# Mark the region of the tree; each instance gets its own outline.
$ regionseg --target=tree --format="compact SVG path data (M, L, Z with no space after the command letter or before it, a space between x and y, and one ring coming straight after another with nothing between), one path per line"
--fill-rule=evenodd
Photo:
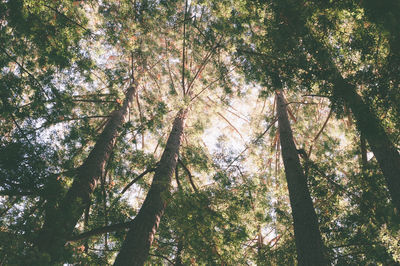
M277 90L276 94L277 102L277 112L279 127L279 134L282 151L282 156L285 168L286 179L287 181L292 212L294 227L295 238L297 250L297 258L299 265L327 265L328 262L324 254L325 250L319 230L317 215L316 215L307 185L307 176L305 176L299 160L299 154L294 142L292 133L286 109L287 103L284 98L282 90Z
M297 6L289 6L285 5L290 16L285 15L289 25L296 25L299 29L308 38L308 51L310 52L322 69L321 74L325 77L327 81L333 83L332 92L333 96L344 101L350 108L356 119L359 130L364 134L374 153L385 176L388 188L393 201L394 206L398 209L400 208L400 176L400 154L389 138L377 117L363 100L356 92L356 87L344 79L333 62L329 53L322 43L314 37L312 32L308 29L305 21L299 16L293 16L293 14L297 14L299 10Z
M400 218L396 201L398 173L398 151L400 136L398 52L398 4L390 1L237 1L225 0L159 1L155 0L49 1L13 0L0 3L0 264L154 265L264 265L321 264L394 265L400 262L398 243Z
M165 149L155 172L153 179L152 184L144 202L138 214L132 222L130 229L127 234L126 238L116 259L114 265L143 265L147 258L150 247L154 239L154 235L159 225L162 216L165 210L167 202L170 197L170 184L177 164L179 148L182 140L184 126L187 110L180 110L174 121Z
M313 15L312 7L318 9L323 7L311 2L305 2L301 5L290 1L273 2L270 3L271 9L265 12L272 12L273 22L266 21L264 26L271 31L266 33L271 40L260 40L261 36L254 33L254 41L258 43L257 49L268 53L259 52L252 49L242 49L238 51L251 60L244 62L244 66L252 71L249 75L256 79L268 82L272 75L270 69L285 67L285 78L288 82L292 82L290 74L295 75L307 82L318 80L328 82L324 87L325 92L329 92L333 104L345 103L351 110L356 120L358 128L366 138L374 153L385 176L388 188L395 207L399 209L400 205L399 196L400 181L398 168L400 157L399 152L385 131L381 123L370 107L357 92L357 86L344 78L339 68L333 59L330 51L324 43L320 32L308 23L308 19ZM253 66L249 66L252 60L262 63ZM255 9L263 5L255 3ZM281 46L285 37L287 43ZM271 68L266 67L271 63ZM257 56L261 58L253 59Z
M104 174L106 164L113 150L119 132L128 115L130 106L133 100L137 84L133 82L127 90L125 99L120 109L115 111L111 114L110 118L95 145L85 161L76 171L76 175L72 184L65 196L52 206L47 206L44 225L38 237L37 244L39 250L45 254L49 254L52 262L58 260L65 244L72 234L73 229L85 210L90 205L91 195L95 189L97 183ZM59 189L56 193L60 193Z

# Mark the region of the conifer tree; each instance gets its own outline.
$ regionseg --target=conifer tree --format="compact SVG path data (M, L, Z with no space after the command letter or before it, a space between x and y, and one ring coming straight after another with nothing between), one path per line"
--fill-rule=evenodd
M325 249L321 237L318 224L318 219L314 209L311 197L307 185L307 177L304 173L301 165L299 159L300 154L297 149L293 140L293 136L288 117L286 107L287 103L284 98L282 89L276 91L277 105L277 112L279 128L279 134L282 151L282 157L285 168L285 173L288 186L290 201L292 212L296 246L297 250L297 260L300 265L329 265L325 256Z

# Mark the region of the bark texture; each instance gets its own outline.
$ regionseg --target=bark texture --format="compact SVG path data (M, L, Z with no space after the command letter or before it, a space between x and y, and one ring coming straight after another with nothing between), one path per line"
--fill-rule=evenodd
M148 257L148 253L166 206L168 198L170 197L170 186L172 177L177 164L179 148L182 140L184 125L184 121L188 110L181 110L177 115L174 121L166 146L154 175L150 189L139 212L133 221L130 229L128 232L121 249L114 263L117 266L130 266L143 265Z
M324 254L325 250L321 237L318 225L318 221L307 185L307 181L302 169L294 141L292 132L287 113L287 106L282 91L277 91L277 109L282 158L284 163L286 179L287 181L294 225L295 240L297 252L298 265L316 265L314 266L328 265L328 261Z
M97 182L104 173L106 163L108 160L114 147L116 140L119 134L119 130L125 121L129 112L129 108L133 100L135 90L135 86L131 86L126 92L125 99L121 108L113 112L109 120L91 152L83 163L78 169L72 185L63 198L59 200L57 205L50 207L46 211L44 224L39 234L36 244L40 252L49 254L52 262L57 261L62 254L64 245L71 237L73 230L89 203Z

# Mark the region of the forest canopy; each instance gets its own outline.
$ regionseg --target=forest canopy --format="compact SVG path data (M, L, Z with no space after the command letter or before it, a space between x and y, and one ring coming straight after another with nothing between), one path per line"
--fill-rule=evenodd
M0 0L0 265L400 265L400 1L257 0L112 0L92 1Z

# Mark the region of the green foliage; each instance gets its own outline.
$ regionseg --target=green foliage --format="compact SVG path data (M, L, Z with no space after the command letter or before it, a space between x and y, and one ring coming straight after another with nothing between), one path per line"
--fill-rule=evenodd
M283 86L289 103L290 119L297 148L304 148L310 158L301 159L319 222L320 230L331 261L334 265L394 265L399 263L399 211L392 205L384 177L368 145L364 146L368 159L363 158L359 133L352 114L344 100L333 93L334 67L351 84L355 85L363 100L377 116L396 147L400 146L399 70L400 56L399 17L400 7L396 1L305 1L300 5L293 0L271 1L189 1L185 10L185 1L57 1L9 0L0 3L0 265L50 265L50 257L38 251L35 241L49 207L57 207L76 176L76 169L85 161L113 112L121 108L128 86L137 86L126 124L121 128L110 158L104 165L105 172L94 189L89 207L74 229L74 235L134 219L150 186L152 173L148 173L123 193L123 189L145 170L157 167L176 113L187 106L189 112L167 208L159 226L147 265L174 264L179 256L184 265L290 265L296 264L296 250L291 212L281 156L273 94L278 87ZM61 252L62 263L86 265L111 265L125 237L126 229L120 229L69 242ZM327 52L319 52L322 44Z

